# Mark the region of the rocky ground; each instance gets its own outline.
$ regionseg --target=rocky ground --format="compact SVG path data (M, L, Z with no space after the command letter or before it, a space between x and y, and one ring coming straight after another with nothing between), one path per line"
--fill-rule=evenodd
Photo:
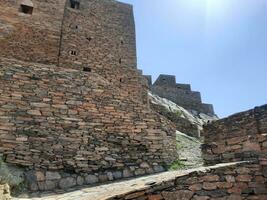
M162 98L156 95L149 92L149 97L153 107L153 105L155 105L159 106L166 110L166 112L175 113L177 114L177 118L180 118L184 120L182 121L186 121L194 127L196 126L199 130L200 132L203 128L203 125L212 121L220 119L216 116L217 115L211 116L207 115L203 113L191 112L187 111L187 110L171 101L164 98ZM181 131L188 135L192 135L190 132L190 128L188 131L189 132ZM195 131L196 130L191 130L191 131ZM177 128L179 129L179 125Z
M189 169L202 166L203 164L203 160L201 154L201 148L202 142L198 139L187 135L178 131L177 131L176 135L177 141L177 150L179 155L179 159L183 169Z
M201 138L201 132L203 128L203 125L215 120L219 120L218 119L217 115L211 116L202 113L192 112L188 111L182 107L166 99L153 94L149 92L149 96L151 103L152 108L156 110L156 111L175 123L177 128L176 136L177 144L177 150L179 155L179 159L170 166L170 170L190 169L199 167L203 165L203 162L201 154L201 147L202 143Z

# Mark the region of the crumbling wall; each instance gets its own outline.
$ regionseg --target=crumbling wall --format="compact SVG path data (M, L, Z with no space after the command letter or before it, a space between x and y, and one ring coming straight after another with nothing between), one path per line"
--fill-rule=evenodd
M79 70L60 68L54 66L19 62L15 60L4 60L0 62L1 69L0 74L0 112L1 116L0 135L0 152L4 154L5 162L41 170L44 175L48 171L61 171L69 173L81 173L83 177L94 174L101 183L108 180L107 175L111 173L118 178L147 174L164 170L164 166L174 161L177 157L174 126L167 120L151 110L143 103L128 96L125 92L119 88L115 87L102 77L95 73L82 72ZM51 189L49 174L47 179L30 176L31 183L41 182L49 185L45 187L43 185L33 186L33 190L39 190ZM58 186L60 178L56 178L54 187ZM122 176L123 170L126 174Z
M193 110L202 113L213 115L215 114L213 108L214 107L210 104L206 104L202 103L201 96L200 92L192 91L191 90L191 86L188 84L182 84L176 83L176 79L175 76L171 75L160 75L156 81L152 84L150 86L151 92L163 98L165 98L172 101L178 105L183 107L189 110ZM150 76L145 76L146 79L150 82L151 78Z
M1 9L0 10L0 57L15 58L20 60L44 63L51 63L55 64L58 62L58 58L62 23L65 4L65 0L44 1L42 0L0 0ZM23 3L33 5L33 10L32 14L27 14L22 12L21 7Z

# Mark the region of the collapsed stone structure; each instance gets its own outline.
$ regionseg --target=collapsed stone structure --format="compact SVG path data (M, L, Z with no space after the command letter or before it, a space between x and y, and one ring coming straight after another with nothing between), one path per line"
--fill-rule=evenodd
M163 171L166 165L177 159L174 125L166 119L150 109L147 96L147 82L136 66L135 32L132 6L110 0L57 0L53 1L31 0L14 1L6 0L0 0L0 4L6 9L0 9L0 50L0 84L0 152L7 163L25 167L25 178L30 190L51 190L57 188L68 188L76 185L89 184Z
M150 89L153 93L163 98L165 98L171 101L172 101L178 105L183 107L188 110L193 112L202 113L209 115L214 116L215 114L213 107L214 106L210 104L206 104L202 103L201 96L200 92L192 91L191 89L191 85L189 84L184 84L176 83L176 77L172 75L164 75L162 73L152 85L152 77L148 75L144 76L148 81Z

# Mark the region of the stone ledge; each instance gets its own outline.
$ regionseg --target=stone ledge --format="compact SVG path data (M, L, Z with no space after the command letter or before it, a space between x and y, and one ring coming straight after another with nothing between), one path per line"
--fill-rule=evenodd
M55 193L37 193L30 195L33 198L14 198L14 200L29 200L33 199L46 200L62 200L60 199L69 200L92 199L96 200L129 199L135 199L139 196L143 196L149 193L152 193L156 191L161 191L167 188L174 187L178 180L190 177L202 176L212 171L223 171L226 169L231 168L242 167L250 162L246 161L244 162L229 163L219 164L214 166L208 167L202 167L200 168L182 171L174 171L166 172L155 175L148 176L124 181L116 182L109 184L86 188L82 187L74 188L65 191L59 190ZM207 178L207 181L213 180L211 176L211 180Z

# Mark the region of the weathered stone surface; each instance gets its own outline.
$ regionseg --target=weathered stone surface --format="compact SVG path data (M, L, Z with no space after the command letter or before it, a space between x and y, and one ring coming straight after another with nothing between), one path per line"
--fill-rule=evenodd
M82 185L83 185L85 181L83 177L82 176L78 176L77 179L77 185L81 186Z
M61 176L58 172L54 172L48 171L46 173L46 180L58 180L62 177Z
M144 162L143 161L140 165L141 168L149 168L151 167L147 164L149 163Z
M215 190L217 187L217 185L213 183L212 183L207 182L203 183L203 189L208 190Z
M55 181L51 181L47 180L45 183L45 190L51 190L49 191L56 189L57 185Z
M225 178L227 182L231 183L235 182L235 177L230 175L226 175Z
M118 179L122 178L122 172L121 171L117 171L113 173L113 175L114 179Z
M45 179L44 173L40 171L36 171L36 175L35 173L36 177L36 178L38 182L41 181L45 181L46 177Z
M190 186L189 187L190 190L196 192L194 191L198 191L202 189L202 184L194 184Z
M62 189L64 189L72 187L76 185L76 181L75 178L71 177L66 177L68 178L64 178L59 181L59 187Z
M107 175L106 174L103 174L99 175L99 181L102 182L107 182L109 179Z
M240 182L250 182L252 178L252 176L248 175L240 175L236 177L236 180Z
M133 173L128 169L124 169L123 172L123 177L126 178L133 176Z
M182 191L168 192L162 192L162 197L163 195L164 199L169 200L178 200L176 199L183 200L187 200L192 198L194 194L193 192L186 190L180 190Z
M99 181L97 176L93 175L89 175L85 177L85 180L86 184L92 184L100 182Z
M204 176L204 177L200 179L204 181L214 182L219 181L219 176L217 175L210 175L206 176Z
M156 172L162 172L166 170L161 166L157 166L157 165L153 167Z

